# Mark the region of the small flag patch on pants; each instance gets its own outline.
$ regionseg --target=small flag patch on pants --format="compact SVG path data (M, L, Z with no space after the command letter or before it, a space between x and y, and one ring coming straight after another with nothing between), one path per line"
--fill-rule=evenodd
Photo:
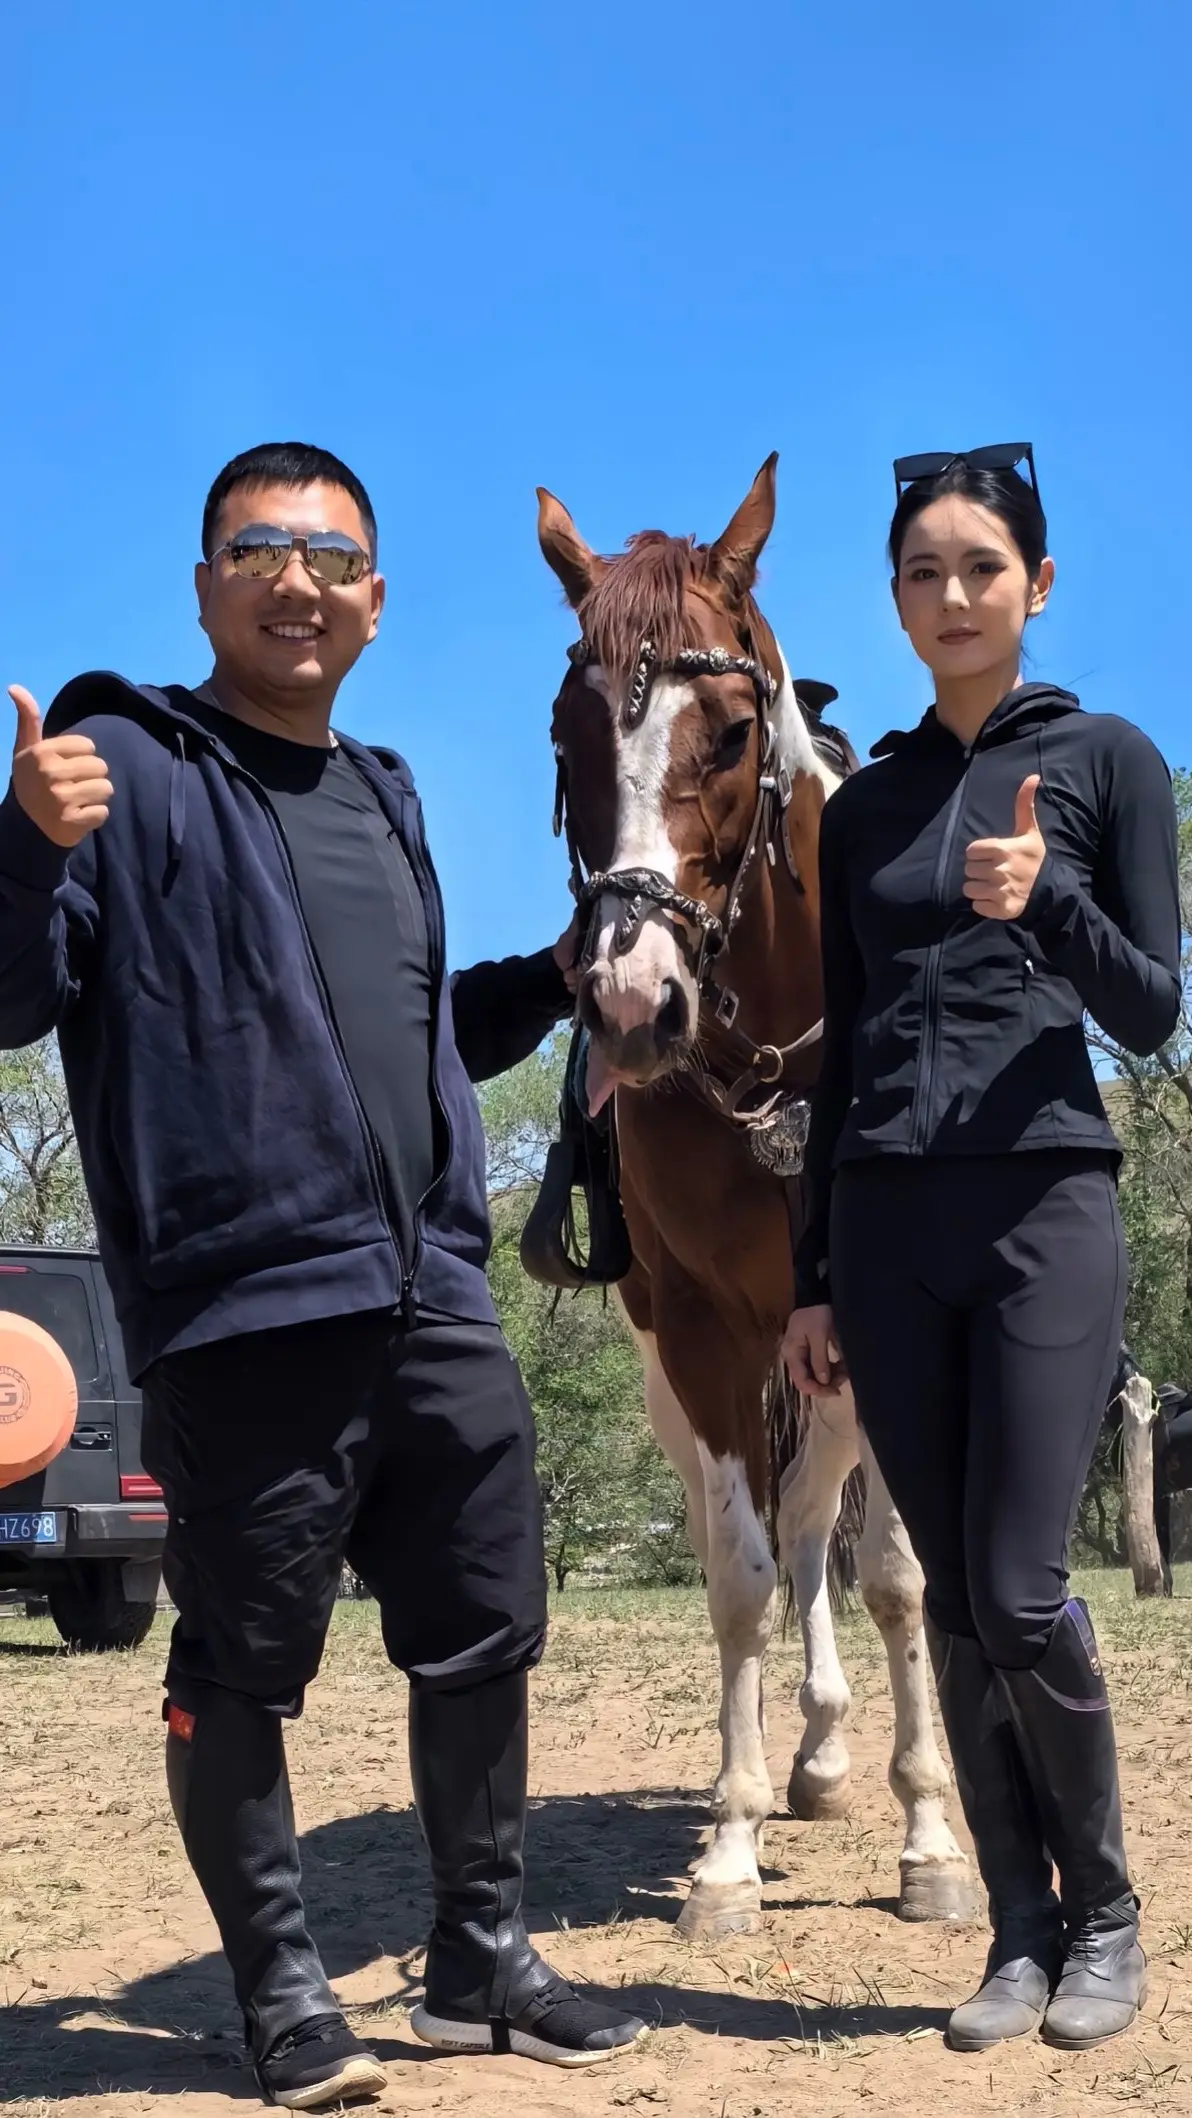
M196 1717L171 1702L167 1714L167 1729L169 1734L176 1736L189 1743L193 1737Z

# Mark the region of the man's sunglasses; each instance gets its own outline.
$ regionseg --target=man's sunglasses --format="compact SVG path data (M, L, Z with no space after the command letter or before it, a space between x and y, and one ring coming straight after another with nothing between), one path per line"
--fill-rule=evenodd
M373 565L368 553L351 538L333 531L321 531L302 535L273 524L251 523L211 554L212 562L225 552L236 575L251 580L273 579L281 574L295 548L312 577L326 585L347 586L358 583Z
M1028 442L993 445L961 452L930 452L896 459L893 467L897 493L900 498L904 487L940 476L955 464L963 463L973 469L1012 470L1025 462L1036 501L1040 499L1032 445Z

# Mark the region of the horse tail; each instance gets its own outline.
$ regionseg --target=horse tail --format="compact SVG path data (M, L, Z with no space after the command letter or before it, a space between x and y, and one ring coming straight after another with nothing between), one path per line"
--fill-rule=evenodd
M810 1402L792 1387L781 1360L771 1372L766 1393L766 1427L768 1443L768 1490L770 1538L773 1556L781 1563L777 1532L779 1508L784 1489L806 1439L811 1413ZM865 1519L866 1491L863 1471L857 1466L845 1483L840 1511L828 1545L826 1572L831 1611L838 1618L847 1607L857 1585L855 1552ZM782 1625L785 1634L795 1614L793 1581L785 1574Z

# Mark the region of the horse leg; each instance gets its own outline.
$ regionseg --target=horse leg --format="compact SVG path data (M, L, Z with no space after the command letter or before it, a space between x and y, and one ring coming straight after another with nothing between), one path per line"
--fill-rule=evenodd
M693 1871L693 1887L678 1920L678 1932L688 1941L757 1930L761 1923L761 1883L758 1860L761 1832L774 1798L763 1751L761 1717L761 1660L772 1629L776 1590L776 1571L742 1461L732 1456L716 1457L697 1438L690 1419L664 1369L654 1333L634 1330L643 1364L646 1406L652 1430L686 1487L690 1540L706 1576L709 1612L721 1659L721 1767L713 1794L714 1833Z
M755 1931L761 1926L761 1880L758 1862L763 1830L773 1805L773 1792L763 1746L762 1667L775 1616L777 1575L762 1517L752 1495L744 1461L733 1454L717 1457L699 1441L706 1499L708 1608L721 1663L721 1766L713 1792L714 1835L693 1871L693 1887L677 1925L686 1940Z
M810 1400L808 1423L798 1454L782 1480L777 1521L777 1543L792 1586L803 1641L805 1674L798 1698L805 1726L790 1776L788 1799L791 1814L807 1822L846 1815L850 1801L850 1762L843 1731L851 1698L837 1652L827 1580L827 1560L830 1540L840 1512L844 1484L858 1460L856 1424L850 1396Z
M951 1780L935 1736L927 1674L928 1662L922 1614L923 1575L868 1445L861 1435L861 1456L866 1478L866 1518L856 1554L858 1581L865 1604L883 1639L887 1654L895 1719L894 1745L888 1780L906 1815L906 1835L900 1861L899 1917L911 1921L957 1921L973 1919L976 1907L970 1866L947 1823L945 1804Z
M1154 1510L1157 1540L1161 1562L1163 1595L1169 1597L1173 1594L1173 1578L1171 1558L1172 1542L1172 1495L1160 1463L1156 1465L1154 1476Z
M649 1424L659 1446L684 1485L688 1535L701 1569L707 1574L707 1511L702 1467L692 1426L662 1367L655 1334L630 1324L643 1368L644 1399Z

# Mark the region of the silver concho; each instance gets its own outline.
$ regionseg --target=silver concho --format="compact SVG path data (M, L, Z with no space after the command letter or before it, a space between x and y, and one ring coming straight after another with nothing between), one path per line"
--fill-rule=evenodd
M802 1169L809 1128L810 1106L808 1100L793 1098L780 1104L763 1125L750 1131L750 1145L754 1156L763 1167L782 1178L798 1176Z

